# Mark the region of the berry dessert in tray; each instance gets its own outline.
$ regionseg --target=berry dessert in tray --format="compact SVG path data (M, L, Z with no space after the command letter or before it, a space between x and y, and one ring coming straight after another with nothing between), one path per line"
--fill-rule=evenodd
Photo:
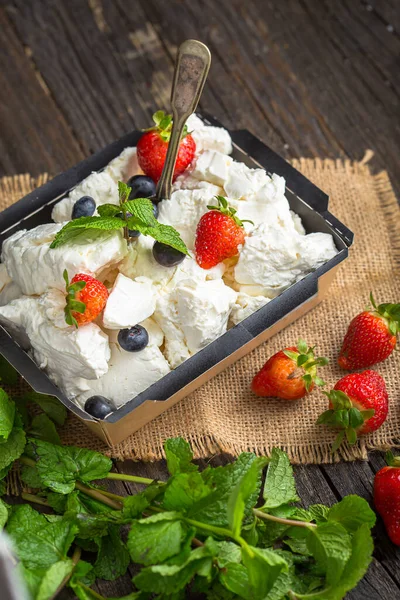
M127 147L101 171L90 174L52 208L52 221L27 230L22 228L3 241L1 271L0 320L9 330L27 336L31 356L66 397L94 416L100 418L131 400L240 322L339 253L331 234L320 232L306 233L300 217L291 210L285 194L285 179L277 174L268 175L263 168L250 168L232 157L232 140L226 129L207 125L195 115L188 119L178 155L171 198L158 203L152 202L165 158L172 118L159 111L154 116L155 126L141 136L136 147Z

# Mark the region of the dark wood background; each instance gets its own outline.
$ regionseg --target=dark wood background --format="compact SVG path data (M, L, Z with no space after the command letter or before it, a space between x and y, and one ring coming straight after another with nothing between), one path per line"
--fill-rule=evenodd
M213 63L200 107L216 115L228 127L250 129L286 158L307 157L362 159L367 148L373 150L372 169L388 169L395 189L400 192L399 156L400 146L399 98L400 94L400 0L54 0L0 0L0 176L21 173L58 173L133 128L147 127L152 113L158 108L168 108L171 77L176 48L185 38L199 38L211 47ZM384 464L380 454L371 454L369 462L295 468L299 492L305 504L316 502L332 503L345 495L356 492L370 501L374 473ZM380 520L375 531L375 558L366 577L347 598L354 600L392 600L400 597L399 551L390 543ZM123 471L155 477L165 477L165 464L126 464L118 466ZM118 596L131 591L129 574L117 585L105 582L96 588L105 596ZM114 484L116 493L129 492L129 486ZM225 462L227 457L215 457L214 462Z

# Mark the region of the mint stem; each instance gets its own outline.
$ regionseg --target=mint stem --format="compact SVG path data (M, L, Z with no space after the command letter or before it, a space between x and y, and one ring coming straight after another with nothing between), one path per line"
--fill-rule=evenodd
M101 595L91 588L80 582L80 586L87 592L89 592L92 597L98 600L107 600L105 597Z
M49 507L47 500L36 495L28 493L23 492L22 494L21 492L21 498L27 501Z
M71 559L74 565L74 566L71 572L64 578L55 592L49 599L50 600L55 600L55 599L63 588L64 588L67 583L72 576L81 556L81 549L77 545Z
M154 480L147 478L136 476L119 473L107 473L109 474L105 477L108 479L127 481L147 485L153 484Z
M113 493L105 490L101 490L101 494L107 497L115 500L122 503L124 501L124 497Z
M263 512L257 509L253 509L253 514L258 517L262 519L273 521L278 523L290 526L309 527L317 527L317 525L309 522L299 521L288 519L277 517Z

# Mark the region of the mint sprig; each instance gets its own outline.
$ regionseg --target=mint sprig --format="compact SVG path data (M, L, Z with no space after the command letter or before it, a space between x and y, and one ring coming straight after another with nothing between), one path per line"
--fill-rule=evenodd
M160 242L188 255L188 250L178 231L171 226L159 223L154 216L152 202L147 198L140 198L129 200L131 188L122 182L118 182L120 203L119 205L108 204L100 205L97 209L99 216L83 217L68 222L56 235L50 246L53 249L68 243L73 243L81 235L88 232L116 231L126 229L135 230Z

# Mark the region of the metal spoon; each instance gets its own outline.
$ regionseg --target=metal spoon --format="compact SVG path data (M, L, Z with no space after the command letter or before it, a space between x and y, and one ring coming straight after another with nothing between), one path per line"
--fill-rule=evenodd
M176 58L174 76L171 94L171 103L173 118L173 124L166 157L162 173L156 189L156 200L169 199L171 195L172 181L175 165L183 130L187 119L196 109L209 71L211 60L211 55L207 46L199 41L195 40L187 40L180 45Z

